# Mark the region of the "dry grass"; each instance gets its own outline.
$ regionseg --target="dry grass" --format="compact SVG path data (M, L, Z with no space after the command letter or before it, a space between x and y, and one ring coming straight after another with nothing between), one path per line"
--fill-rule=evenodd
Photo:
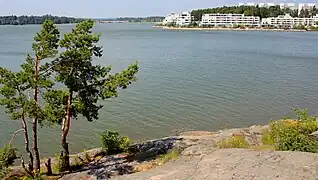
M261 141L262 145L274 146L272 145L274 145L274 141L271 136L269 129L264 129L261 134Z
M158 166L160 166L168 162L176 160L180 156L180 152L177 150L172 150L165 154L159 156L154 160L147 162L142 163L138 165L134 168L134 172L143 172Z
M249 148L249 143L246 141L244 136L240 135L234 135L234 136L224 139L218 142L217 143L217 147L221 149L234 148Z
M158 166L155 162L151 161L149 162L145 162L140 164L136 166L135 166L133 171L136 172L143 172L153 168L157 166Z
M177 150L173 150L171 151L166 154L161 155L155 160L159 165L164 164L170 161L172 161L178 159L179 155L180 157L180 152Z
M272 150L270 151L275 150L275 147L272 145L257 145L259 146L254 146L250 148L256 151L267 151Z
M205 131L188 131L186 132L181 132L180 135L183 136L201 136L214 135L214 134L213 132Z

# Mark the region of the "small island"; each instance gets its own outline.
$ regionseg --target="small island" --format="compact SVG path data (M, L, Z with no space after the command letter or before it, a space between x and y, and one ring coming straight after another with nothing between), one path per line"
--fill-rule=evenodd
M306 31L314 31L318 30L318 11L315 5L302 6L300 3L299 6L291 4L279 5L269 4L243 5L245 4L237 6L222 7L194 10L190 12L174 13L167 15L163 21L155 25L154 27L159 28L175 30L225 30L248 31L297 31L301 32Z

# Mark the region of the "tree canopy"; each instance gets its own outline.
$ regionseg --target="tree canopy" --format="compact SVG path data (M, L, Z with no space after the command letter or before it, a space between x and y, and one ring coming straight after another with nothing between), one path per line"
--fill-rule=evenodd
M99 21L120 21L137 22L161 22L163 21L165 17L161 16L152 16L148 17L124 17L114 18L98 19L95 20Z

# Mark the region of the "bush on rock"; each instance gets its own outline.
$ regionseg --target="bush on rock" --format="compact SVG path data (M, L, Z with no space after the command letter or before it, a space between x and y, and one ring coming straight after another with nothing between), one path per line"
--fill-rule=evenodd
M109 155L123 152L127 152L130 144L131 144L131 142L129 138L125 136L121 136L118 132L115 132L107 130L100 134L102 146L104 151Z
M271 137L274 142L276 150L285 151L296 151L309 152L318 153L318 142L310 134L318 130L318 126L317 122L314 117L308 115L308 111L306 109L300 110L296 108L295 109L296 120L288 120L274 121L270 123L270 133Z

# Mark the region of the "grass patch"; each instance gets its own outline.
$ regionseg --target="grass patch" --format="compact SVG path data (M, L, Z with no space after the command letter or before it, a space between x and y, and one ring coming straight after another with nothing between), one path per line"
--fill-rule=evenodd
M59 174L60 172L60 166L58 162L56 163L52 163L52 173L55 174Z
M246 141L244 136L240 135L237 135L233 136L229 138L227 138L218 142L217 144L218 148L222 149L231 148L249 148L249 143Z
M271 134L269 130L270 129L264 129L261 134L261 141L262 145L269 146L273 146L275 144L273 138L272 140Z
M134 168L133 172L135 173L139 172L143 172L153 168L159 165L156 164L152 161L149 162L145 162L138 165L134 167Z
M273 145L257 145L259 146L255 146L250 149L252 149L256 151L262 151L275 150L275 146Z
M79 156L75 156L73 160L73 162L71 162L71 169L73 170L77 170L82 168L85 164L85 163Z
M180 157L180 152L177 150L172 150L170 151L166 154L161 155L155 160L160 166L160 164L164 164L170 161L172 161L178 159L179 155Z
M143 172L153 168L164 164L168 162L173 161L179 158L180 154L180 151L178 150L172 150L167 153L159 156L154 160L142 163L138 165L134 168L134 172Z

